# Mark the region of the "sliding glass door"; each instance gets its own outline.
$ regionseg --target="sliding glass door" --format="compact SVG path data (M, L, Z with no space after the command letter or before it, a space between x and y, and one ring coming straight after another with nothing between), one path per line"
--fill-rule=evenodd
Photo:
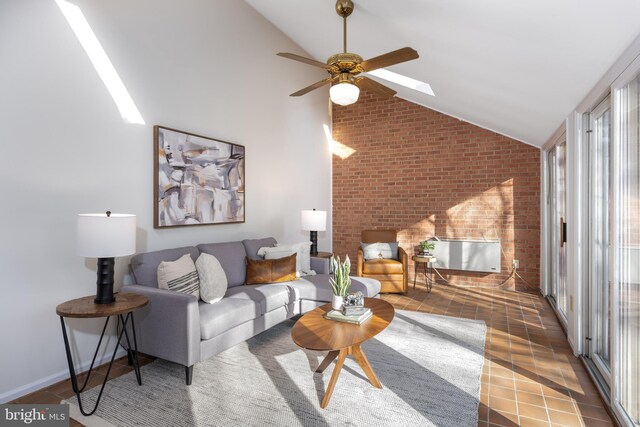
M628 425L640 425L640 234L640 75L615 91L616 115L614 150L614 195L613 248L614 248L612 280L613 287L614 351L613 374L614 378L613 397L614 409Z
M550 250L548 251L549 283L548 295L552 303L566 323L567 309L566 257L566 154L566 141L563 137L547 154L547 170L549 187L547 194L547 204L549 223L549 242Z
M589 358L606 384L610 384L611 370L610 362L611 352L611 289L609 276L610 254L610 214L611 134L612 134L610 97L606 97L590 114L588 135L589 147L589 187L590 191L589 200L589 250L588 313L588 333L586 347Z

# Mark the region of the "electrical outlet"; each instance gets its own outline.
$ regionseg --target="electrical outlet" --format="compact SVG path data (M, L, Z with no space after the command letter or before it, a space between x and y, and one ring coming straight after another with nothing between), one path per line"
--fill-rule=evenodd
M519 260L515 259L513 259L512 263L512 267L515 269L519 268Z

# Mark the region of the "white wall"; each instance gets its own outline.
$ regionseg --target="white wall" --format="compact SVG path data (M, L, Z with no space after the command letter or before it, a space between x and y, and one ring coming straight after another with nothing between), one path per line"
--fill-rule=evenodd
M75 255L75 221L77 213L111 211L138 214L138 251L273 235L280 241L300 241L309 235L300 229L300 210L314 208L330 211L330 157L322 126L329 123L326 90L293 99L288 94L324 77L311 67L304 74L292 72L294 64L275 55L278 51L304 52L245 3L232 0L157 1L153 0L71 1L81 8L144 118L146 125L124 124L114 103L54 0L0 0L0 145L3 159L0 169L0 267L2 290L0 301L0 403L68 376L56 305L66 300L95 293L95 260L85 260ZM152 228L152 125L158 124L246 145L246 223L160 230ZM89 361L99 333L97 322L70 322L78 358L84 363ZM326 233L320 233L320 250L330 250L331 220ZM122 282L128 259L118 259L117 286Z

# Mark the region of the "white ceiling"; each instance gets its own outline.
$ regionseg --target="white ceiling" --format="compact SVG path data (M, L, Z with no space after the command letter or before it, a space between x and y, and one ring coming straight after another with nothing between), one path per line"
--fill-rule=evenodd
M541 147L640 32L640 0L455 0L354 0L355 9L348 21L348 50L366 59L406 46L414 47L421 55L417 60L393 66L388 69L431 84L436 98L384 82L399 92L398 96L533 145ZM331 55L342 51L342 23L334 8L335 0L244 0L292 39L313 58L323 62ZM309 73L309 85L317 80L313 67L291 61L291 72ZM274 54L282 49L274 45ZM291 86L291 93L301 88Z

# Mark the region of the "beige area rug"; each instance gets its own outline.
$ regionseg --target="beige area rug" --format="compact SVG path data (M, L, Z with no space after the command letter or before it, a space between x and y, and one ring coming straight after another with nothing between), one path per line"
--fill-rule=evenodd
M142 368L143 386L138 386L133 372L109 381L97 413L90 417L81 417L75 398L69 400L72 417L90 427L135 426L400 426L476 427L486 327L484 322L406 311L397 311L395 319L385 331L363 345L363 349L384 387L378 390L370 384L355 361L348 358L338 380L331 401L325 410L319 406L333 369L332 365L322 374L313 373L326 354L299 349L291 340L290 331L293 321L287 321L194 367L193 385L187 387L184 382L184 367L160 359ZM82 395L87 407L91 407L99 390L98 386Z

